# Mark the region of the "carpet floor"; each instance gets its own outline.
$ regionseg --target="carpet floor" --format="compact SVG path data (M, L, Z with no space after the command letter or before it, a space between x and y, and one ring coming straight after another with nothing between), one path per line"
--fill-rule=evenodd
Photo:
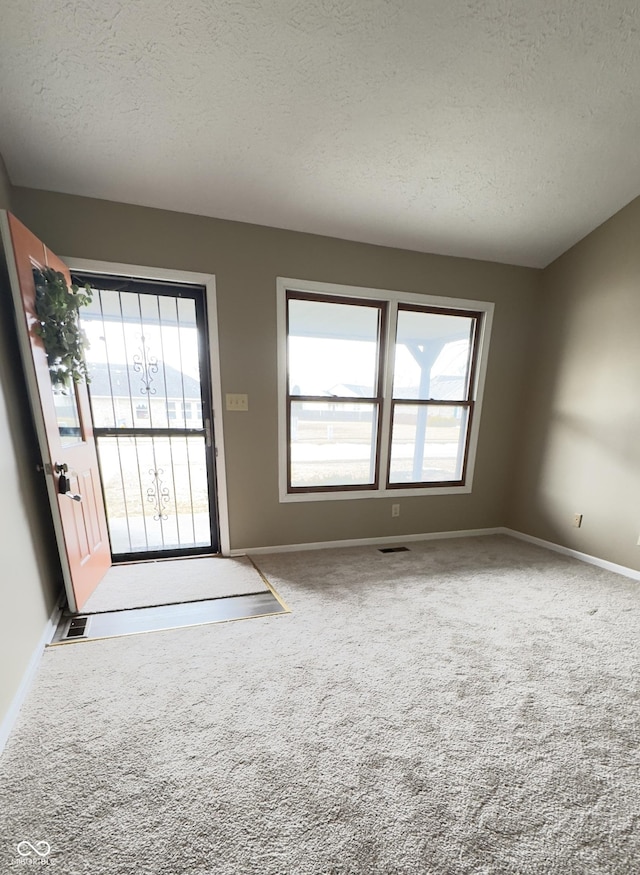
M634 581L510 538L497 536L412 544L409 552L384 555L372 547L260 556L259 565L294 611L290 615L147 634L48 649L0 764L0 872L12 872L39 847L59 873L184 873L220 875L626 875L640 870L640 758L638 716L640 697L640 590Z
M234 596L266 591L268 587L248 557L227 558L223 557L195 557L117 565L111 567L83 608L82 613L94 613Z

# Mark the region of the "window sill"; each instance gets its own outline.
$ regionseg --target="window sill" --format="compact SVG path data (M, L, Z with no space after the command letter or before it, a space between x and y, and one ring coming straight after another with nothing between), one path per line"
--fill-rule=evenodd
M332 492L315 492L293 493L280 492L279 503L313 502L343 500L348 500L390 498L395 498L416 496L427 497L437 495L468 494L472 492L471 484L457 486L394 488L390 489L386 488L375 490L348 490Z

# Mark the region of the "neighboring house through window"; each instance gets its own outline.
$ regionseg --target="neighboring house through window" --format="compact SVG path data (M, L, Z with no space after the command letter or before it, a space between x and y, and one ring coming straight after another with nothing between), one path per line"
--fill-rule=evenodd
M493 307L490 303L278 279L278 303L280 396L280 496L282 501L429 493L470 492Z

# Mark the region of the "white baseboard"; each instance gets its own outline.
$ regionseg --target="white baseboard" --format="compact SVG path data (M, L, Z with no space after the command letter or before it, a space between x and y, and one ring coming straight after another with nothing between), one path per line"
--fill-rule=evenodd
M507 535L580 560L635 580L640 581L640 571L588 554L514 530L507 528L501 528L499 532Z
M348 547L376 545L391 545L419 541L501 534L507 531L501 527L455 531L388 536L358 539L352 539L318 542L233 549L229 551L228 556L256 555L273 553L303 551Z
M34 679L45 648L52 640L59 622L65 600L64 591L55 606L38 642L33 652L20 684L7 711L0 724L0 755L1 755Z

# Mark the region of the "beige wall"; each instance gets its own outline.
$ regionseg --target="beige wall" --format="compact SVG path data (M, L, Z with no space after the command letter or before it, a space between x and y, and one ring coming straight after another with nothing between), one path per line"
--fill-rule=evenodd
M640 570L640 546L636 546L640 530L640 388L640 203L637 199L545 269L538 309L536 354L531 361L528 413L521 432L521 476L509 518L513 528L632 568ZM574 513L584 514L582 528L571 527Z
M0 457L2 461L2 487L0 491L0 668L0 722L4 716L17 691L55 603L60 583L57 561L48 519L43 509L48 505L40 475L36 472L38 457L29 414L24 404L25 388L16 364L19 355L13 325L13 315L3 254L0 246ZM0 157L0 208L11 208L11 187Z
M504 524L514 447L515 410L521 402L525 349L539 278L537 271L482 262L434 256L243 224L25 189L15 189L15 213L60 255L211 273L217 278L223 392L249 393L249 413L224 413L229 493L231 546L235 548L477 528ZM377 499L280 505L277 498L277 416L275 279L278 275L315 280L493 301L496 307L473 494L401 498L401 517L391 520L391 500Z

